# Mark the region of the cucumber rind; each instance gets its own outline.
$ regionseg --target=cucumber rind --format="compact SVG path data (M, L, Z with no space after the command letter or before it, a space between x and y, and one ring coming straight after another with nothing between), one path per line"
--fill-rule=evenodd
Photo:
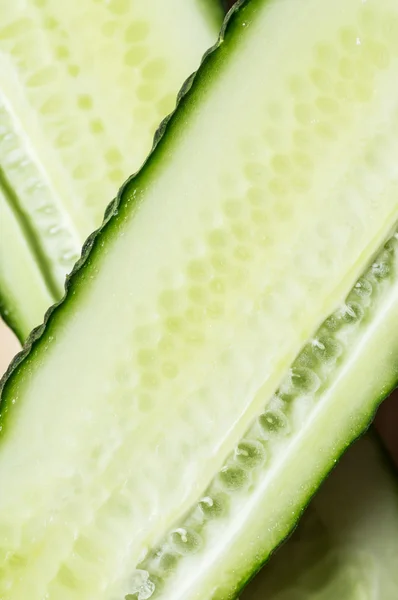
M350 349L350 341L361 329L361 322L372 311L372 307L377 298L389 284L388 279L396 276L398 261L398 233L395 226L392 235L382 249L378 252L351 291L342 307L330 315L304 347L295 360L286 379L282 383L269 404L264 408L265 412L258 416L235 447L234 451L229 455L220 471L214 476L205 493L206 497L217 499L225 486L232 500L233 493L244 484L250 473L261 473L267 466L269 454L272 460L277 453L272 442L279 430L288 431L295 416L291 414L296 400L300 403L300 396L309 394L315 405L308 409L307 419L316 405L320 403L325 389L326 395L330 383L346 351ZM138 570L149 574L149 581L155 581L160 577L167 580L168 570L161 576L163 570L159 563L159 556L173 554L173 545L170 541L175 532L185 532L185 536L201 536L207 525L208 514L201 515L200 507L207 498L202 498L164 537L156 547L151 549L143 562L138 565ZM254 455L251 462L238 457L241 446L254 450ZM319 354L327 364L323 366ZM299 388L294 385L295 376L298 383ZM190 552L180 552L176 552L183 555ZM223 483L224 472L227 480ZM328 350L333 353L327 357ZM305 506L298 515L303 513ZM270 425L266 419L271 419ZM368 293L363 292L364 287Z
M62 299L50 308L46 313L43 324L33 330L25 344L23 350L14 359L0 383L0 394L7 393L7 389L12 383L22 362L43 343L43 336L52 323L55 315L62 311L62 305L67 306L69 298L74 292L74 287L80 283L80 272L93 256L94 252L102 237L109 228L112 220L117 215L125 200L139 201L135 198L131 198L130 187L146 170L148 164L155 159L157 149L161 144L166 134L178 119L179 113L178 109L187 102L191 94L206 73L210 65L215 61L220 50L238 13L248 4L250 0L242 0L230 10L225 21L218 41L204 56L200 70L189 77L181 89L174 112L164 119L155 135L152 150L142 167L123 184L116 197L110 204L106 210L104 220L101 226L89 236L83 247L81 256L65 283L65 293ZM305 499L293 514L293 518L283 525L280 532L280 542L277 547L288 537L321 483L337 463L346 449L359 438L372 420L379 405L398 384L398 372L395 372L393 381L386 385L369 410L361 414L354 427L350 439L346 439L335 445L333 454L327 464L323 465L322 472L306 491ZM264 559L258 557L249 570L243 575L233 591L220 590L220 595L214 596L214 600L237 597L241 590L275 551L276 547ZM0 421L3 425L7 410L7 400L3 398L0 413Z
M175 109L162 120L154 135L153 144L150 152L139 170L131 175L121 186L116 196L105 209L103 221L99 228L90 234L83 245L80 256L70 274L66 276L64 287L64 293L61 299L48 308L44 316L43 323L33 329L26 340L20 353L16 355L10 364L6 372L0 380L0 406L1 407L3 392L6 388L8 383L20 364L39 343L47 328L51 324L53 313L67 303L68 297L74 286L78 281L80 273L100 239L107 229L112 218L117 215L123 201L124 196L132 182L142 176L149 164L153 160L157 149L168 131L178 117L179 109L189 97L198 84L203 72L207 69L224 42L228 30L234 18L243 6L251 0L239 0L236 4L231 8L224 20L218 39L215 44L205 52L198 70L191 74L184 82L178 94ZM0 314L7 323L6 305L2 300L0 292ZM0 408L0 421L3 412ZM13 326L12 319L8 323Z
M355 443L353 449L348 451L347 456L341 457L342 466L336 464L338 473L334 476L332 472L327 476L326 489L319 490L312 505L315 515L320 505L325 530L333 534L334 547L338 549L340 545L344 545L347 538L344 523L348 525L350 532L348 538L355 539L352 549L362 551L364 539L377 540L384 546L385 539L382 535L362 530L362 524L366 522L367 515L373 506L379 506L377 493L384 487L384 482L378 479L377 475L385 476L386 492L390 498L391 506L390 518L392 513L396 514L395 505L398 492L398 482L395 477L396 467L382 445L382 441L375 429L371 428L370 432L362 436L360 440ZM283 566L289 558L290 547L288 541L287 545L276 558L277 568L276 573L273 563L260 574L253 588L248 588L249 594L244 593L241 599L263 597L264 594L271 593L272 599L274 588L272 584L276 583L277 595L287 589L293 594L296 582L295 577L290 575L285 579L283 575ZM297 576L300 567L311 572L314 566L304 551L302 558L300 550L302 541L301 537L295 539L295 555L300 559L294 568L294 572ZM384 568L384 560L390 561L391 557L389 553L386 557L376 555L376 547L372 548L372 540L369 550ZM375 489L375 496L362 497L364 480L368 481L367 490ZM345 512L346 483L348 482L348 508L343 518L339 517L340 511ZM354 516L355 525L350 529L351 516L358 506L360 517ZM377 598L385 591L383 585L383 572L382 571L377 575L382 585ZM329 523L327 509L328 505L332 505L332 510L335 516ZM378 532L378 518L373 515L370 519ZM368 478L369 470L371 475L376 474L378 484L375 488L372 478ZM312 536L303 534L303 543L313 540ZM334 497L329 494L336 489L337 493L337 506L335 506ZM384 534L389 526L387 515L384 520ZM394 540L393 551L398 548L394 537L388 537L390 541ZM384 577L393 563L389 562L389 567L385 566ZM345 549L349 557L351 548L349 544ZM391 582L386 582L387 588L392 591ZM333 578L331 578L329 591L333 588ZM398 523L395 517L393 532ZM380 509L384 502L380 497ZM356 478L357 470L359 471L358 480ZM324 497L319 503L317 499ZM382 521L384 517L384 511L381 517ZM315 557L315 566L318 561ZM359 488L356 486L359 480ZM315 595L319 589L315 589ZM311 597L313 593L311 589Z
M20 208L16 194L9 184L6 176L1 166L0 167L0 188L2 188L9 200L9 205L24 234L32 253L39 264L43 277L44 282L50 293L55 297L57 296L57 284L54 280L45 263L43 256L43 251L35 238L34 233L32 232L30 223L25 219Z
M86 223L82 238L80 231L75 230L82 213L74 214L72 228L70 222L66 228L74 239L72 244L65 248L65 254L69 255L67 262L65 256L59 261L54 260L55 256L53 252L47 252L47 261L41 260L46 253L46 249L42 244L44 237L42 232L38 233L39 229L33 234L38 238L33 241L39 252L35 252L32 243L32 254L35 254L45 283L51 296L50 300L42 299L42 306L40 311L26 323L20 323L18 319L23 319L23 302L19 300L17 309L9 291L13 292L13 285L8 289L1 281L0 292L0 316L17 336L21 344L26 343L29 347L33 341L28 339L32 325L36 325L35 331L41 327L41 321L47 321L47 312L43 318L45 310L51 305L59 305L68 287L65 283L66 272L71 275L76 259L84 255L81 251L83 241L90 230L99 224L98 231L102 229L102 213L95 221L95 225L88 229ZM220 4L211 0L191 0L200 22L207 26L208 33L212 33L210 40L214 39L224 16L224 12ZM35 218L27 213L18 217L18 223L22 230L28 230L25 237L29 237L29 230L35 230L36 226ZM70 217L69 211L62 206L61 220ZM117 183L113 184L114 190L108 195L109 199L117 189L117 184L122 183L125 174ZM174 82L173 89L164 90L170 92L178 92ZM106 212L105 204L101 203L99 208ZM153 152L155 145L154 141L149 156ZM154 135L155 140L159 134L157 130ZM15 278L17 286L20 278ZM36 335L35 339L41 336ZM151 133L153 128L151 124Z
M299 512L295 517L291 524L291 528L285 536L280 541L266 558L263 562L257 563L255 569L248 574L246 578L242 580L235 594L230 600L239 600L239 596L246 587L254 578L272 559L274 555L290 538L298 528L300 520L317 493L319 488L324 483L339 464L345 453L358 441L367 434L373 420L377 411L378 406L374 412L366 429L357 435L350 443L345 446L336 454L336 458L325 469L322 478L318 482L317 486L313 488L305 503L301 508ZM388 393L380 400L380 404L390 394Z
M305 501L301 506L299 511L291 522L286 534L280 538L280 541L262 562L257 562L254 568L240 583L235 594L230 600L239 600L239 595L248 584L271 559L278 550L291 536L298 527L300 519L317 493L319 488L322 484L339 464L345 453L359 440L368 433L377 413L378 409L385 399L389 397L392 392L398 388L398 370L396 380L392 383L390 388L386 389L377 399L372 410L365 414L357 426L357 430L355 436L345 443L335 447L335 454L331 461L325 467L321 476L313 486ZM219 600L224 600L224 596L220 596Z

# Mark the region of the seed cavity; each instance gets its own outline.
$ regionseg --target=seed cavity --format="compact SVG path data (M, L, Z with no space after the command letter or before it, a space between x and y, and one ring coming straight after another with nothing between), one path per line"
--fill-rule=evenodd
M229 465L222 468L219 474L219 480L221 485L225 490L230 491L234 491L244 487L248 481L248 475L246 471L242 468L237 466L229 466Z
M305 393L312 393L316 391L319 387L320 383L319 378L314 371L308 368L302 367L292 367L290 374L290 382L293 389L298 392Z
M360 278L353 288L353 293L361 298L367 298L371 296L373 289L371 282L369 281L365 278Z
M199 502L199 507L203 515L207 519L215 519L220 517L224 515L227 511L228 501L228 496L219 494L218 495L206 496L202 498Z
M236 462L240 464L244 468L250 469L259 465L263 463L266 456L265 452L264 447L260 442L256 441L246 440L242 440L237 446L235 450L235 458Z
M172 532L170 537L170 541L172 546L176 552L182 555L190 554L194 554L200 549L202 542L200 535L191 529L183 528L179 528Z
M159 562L159 566L161 570L166 572L170 572L176 569L178 562L178 556L175 554L170 552L166 552L161 555Z
M146 570L136 569L131 579L130 586L131 593L125 596L125 600L149 600L153 595L155 591L155 585L153 581L149 578L149 574Z
M343 347L341 343L337 340L330 337L323 336L321 335L313 340L312 344L313 352L317 359L321 362L330 362L334 361L341 355L343 351ZM319 378L317 383L320 383Z
M285 414L280 410L269 410L260 415L259 419L259 423L262 430L266 437L286 431L288 427L288 420Z
M177 566L178 562L185 556L199 551L205 542L203 532L210 522L227 514L234 500L235 493L255 484L257 478L261 478L263 471L272 460L282 436L290 435L295 430L295 406L301 409L301 419L307 417L311 408L304 404L304 414L300 402L305 397L315 400L321 395L323 387L333 373L339 360L350 347L350 341L357 335L367 314L382 291L389 283L390 273L397 272L398 260L398 234L396 230L373 263L354 285L345 302L323 322L314 336L303 348L292 365L287 376L261 413L248 429L209 486L206 493L186 517L182 526L172 531L157 553L150 553L140 566L143 570L137 572L149 575L132 594L126 596L126 600L145 600L153 595L155 588L159 590L164 580ZM388 277L385 267L389 265Z

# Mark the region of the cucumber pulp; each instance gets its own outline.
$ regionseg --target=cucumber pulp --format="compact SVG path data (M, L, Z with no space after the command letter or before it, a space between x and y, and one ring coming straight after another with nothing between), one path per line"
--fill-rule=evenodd
M241 600L335 600L396 600L398 585L398 577L395 566L398 560L398 487L395 474L372 436L366 436L357 442L346 454L311 503L292 538L283 546L251 583L241 596Z
M41 322L46 309L63 296L65 276L72 268L88 235L101 224L105 207L116 194L118 186L130 173L138 168L151 148L153 136L160 119L174 108L176 95L182 80L192 72L206 48L215 41L222 17L217 2L198 0L153 0L149 2L131 2L127 0L94 1L18 0L0 3L0 216L3 232L0 250L0 304L4 316L22 339Z
M370 420L378 403L398 380L398 255L395 151L398 103L394 82L398 64L397 7L393 0L363 3L359 0L266 2L253 0L236 11L217 50L207 58L143 170L126 183L102 230L91 240L62 305L49 315L41 336L4 382L0 455L0 543L5 547L0 588L5 600L77 599L156 598L178 600L231 598L287 534L331 465ZM354 62L354 74L348 79L346 67Z

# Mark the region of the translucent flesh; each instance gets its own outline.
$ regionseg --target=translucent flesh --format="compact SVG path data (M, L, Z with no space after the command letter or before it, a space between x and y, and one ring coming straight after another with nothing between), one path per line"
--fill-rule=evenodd
M0 580L4 600L92 600L163 598L173 600L228 599L287 533L334 459L369 420L378 401L397 380L398 277L397 266L398 91L395 85L398 62L398 8L393 0L363 3L359 0L262 2L253 0L241 12L225 42L202 71L193 93L185 100L143 172L125 187L119 211L102 233L62 307L53 314L42 339L4 387L0 477L4 490L0 496L0 543L6 547ZM296 395L288 390L298 373L288 370L307 343L318 349L319 371L302 372ZM363 273L374 295L362 303L349 300ZM345 325L322 342L319 337L329 316ZM323 351L329 344L343 349L331 360ZM213 519L218 505L228 518ZM216 490L220 499L207 495Z
M177 93L182 81L197 67L204 51L215 42L219 23L208 6L202 6L198 0L153 0L149 2L125 0L96 1L22 0L0 0L0 177L12 189L21 219L26 221L37 241L40 253L32 259L31 270L41 269L46 289L37 310L28 309L25 295L21 293L24 278L30 278L29 263L17 260L19 237L0 254L0 269L12 271L14 277L0 280L2 296L12 295L20 313L20 327L24 335L41 322L47 306L63 296L65 275L77 260L84 240L102 221L104 210L128 175L138 169L151 148L154 133L161 119L174 108Z
M43 317L45 308L51 305L54 299L45 282L39 267L32 259L32 250L25 233L22 229L3 191L0 189L0 269L2 316L22 339L37 321L38 315ZM15 271L17 264L23 273L22 277L17 277ZM23 307L20 305L23 298Z
M395 600L398 587L398 578L395 567L398 559L398 489L395 477L371 437L366 437L355 444L343 458L312 502L297 530L292 537L255 578L241 596L241 600L336 600Z

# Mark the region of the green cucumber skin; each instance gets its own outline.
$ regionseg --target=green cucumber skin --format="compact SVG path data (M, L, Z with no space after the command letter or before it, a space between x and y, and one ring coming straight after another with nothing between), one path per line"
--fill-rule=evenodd
M48 292L49 297L54 301L62 295L62 291L57 284L50 273L46 272L45 259L42 249L29 223L25 218L23 210L19 204L18 199L14 191L9 185L5 174L0 164L0 190L2 190L20 231L27 243L33 260L39 265L43 280L43 283ZM0 318L13 330L21 344L24 342L25 334L25 326L23 322L23 317L20 313L18 303L14 303L13 293L7 293L6 286L0 288Z
M219 596L213 600L239 600L239 596L244 589L249 583L273 557L279 549L289 538L296 529L302 516L309 505L316 495L320 487L326 480L332 472L338 466L344 455L357 441L367 434L373 422L379 407L390 395L394 390L398 389L398 354L396 358L394 377L390 385L384 389L375 401L374 407L367 413L363 414L356 424L356 433L352 439L343 444L334 447L335 451L331 461L324 467L322 475L310 491L308 496L298 512L294 514L284 536L280 538L280 542L264 560L259 560L253 565L253 569L246 577L241 580L238 591L232 596ZM391 458L388 457L389 462L391 466Z
M25 219L23 210L19 202L17 195L9 184L3 169L0 164L0 187L4 192L13 213L20 226L25 238L28 242L30 249L35 261L41 265L41 269L46 286L53 297L59 297L61 291L50 273L46 273L44 255L43 251L36 239L29 222Z
M27 320L24 314L24 303L20 301L16 302L14 298L14 288L1 281L0 292L0 317L15 333L21 344L28 343L28 335L33 325L39 326L42 322L42 316L47 308L53 304L57 304L65 293L64 280L57 281L49 268L54 260L52 256L47 256L36 233L32 228L31 222L13 189L8 186L7 177L3 172L2 165L0 165L0 190L4 187L9 187L13 198L10 204L22 236L29 242L31 253L42 274L43 282L50 297L48 301L42 300L42 309L40 313L36 314L36 318ZM192 0L198 15L207 24L215 39L224 17L224 12L218 0ZM80 253L80 244L75 249L77 258ZM105 204L102 208L102 214L107 211ZM102 222L97 220L96 225ZM115 193L118 187L115 185Z
M145 174L147 169L157 160L167 133L178 123L179 114L190 99L192 92L201 86L201 82L211 70L212 63L218 59L218 52L221 52L224 44L226 31L233 27L234 18L243 7L250 2L255 2L258 0L238 0L224 20L217 42L204 55L199 69L188 77L180 89L174 111L163 119L155 133L151 151L140 170L127 179L121 187L116 197L109 204L105 210L103 224L89 236L83 246L80 258L75 265L71 273L65 277L65 292L63 298L49 307L42 324L35 328L26 339L17 318L7 300L7 296L0 291L0 316L15 333L23 346L22 352L17 355L0 381L0 423L1 423L4 410L1 406L4 401L2 397L6 383L15 369L30 352L31 348L38 349L40 339L47 328L51 326L53 313L70 295L74 295L79 283L81 269L86 262L94 257L96 250L100 245L102 236L107 235L115 224L109 221L115 221L118 214L124 206L130 204L129 191L130 186L139 181ZM209 7L215 19L222 13L217 2L210 0L197 0L209 14Z
M94 263L101 252L103 241L115 234L127 211L131 212L134 206L139 206L140 198L135 193L135 184L145 177L147 171L156 166L167 146L170 137L173 137L174 128L178 128L180 120L189 112L194 94L201 89L217 70L217 63L223 56L224 49L228 47L231 33L241 25L238 17L243 17L248 9L255 11L262 0L240 0L230 11L224 23L218 42L205 54L200 69L187 80L181 89L175 111L162 122L155 136L152 150L140 171L128 179L121 188L117 196L108 206L103 223L99 229L92 233L84 244L81 257L68 277L65 284L66 293L63 299L48 310L42 325L33 330L26 342L22 351L16 356L5 375L0 382L0 428L2 436L7 432L7 419L12 411L10 407L13 390L18 388L18 382L35 358L56 335L58 325L78 299L80 289L84 282L86 273ZM372 421L379 405L398 385L398 355L390 383L384 385L370 410L361 414L353 427L352 438L334 446L334 453L329 462L323 466L322 474L312 485L299 509L294 512L288 522L281 526L279 543L269 556L255 558L250 569L240 580L233 592L229 590L222 590L215 595L212 600L233 600L269 559L273 553L289 536L321 484L345 452L363 433Z
M217 597L213 600L240 600L240 595L249 584L260 572L263 568L267 568L276 553L283 547L285 543L289 543L289 539L295 532L299 526L301 518L315 497L322 485L339 465L345 454L353 446L364 436L368 434L369 428L375 416L378 407L389 394L389 392L381 398L373 413L369 416L368 423L368 428L360 432L357 437L345 446L339 448L336 454L336 458L326 467L321 478L316 485L311 491L305 503L301 508L298 514L296 513L290 524L290 528L274 549L262 562L258 561L254 566L253 570L243 579L242 579L236 592L233 596L228 597L223 595ZM398 386L398 378L394 385Z
M12 330L16 335L19 341L29 347L38 337L37 330L42 331L42 325L39 325L27 338L24 326L21 322L18 312L15 307L6 290L0 288L0 317ZM218 0L196 0L201 11L206 15L212 26L214 25L218 28L224 17L224 12ZM35 246L32 245L32 253L41 263L41 248L36 246L34 238L27 229L29 229L29 224L25 223L22 211L18 211L17 219L19 224L25 235ZM53 300L54 307L59 305L58 299L63 296L63 291L60 291L49 275L48 288ZM171 116L170 114L163 121L155 134L153 146L150 156L154 151L157 144L163 136L165 127ZM105 210L104 225L110 215L114 214L117 209L115 201L112 201ZM180 91L178 105L181 98L189 89L191 81L192 75L191 75ZM97 234L93 233L87 241L83 248L82 255L82 260L85 261L85 256L91 246L91 237ZM118 206L120 204L123 186L118 195L117 202ZM73 271L76 272L79 270L79 264L84 264L80 261ZM65 292L68 292L69 284L66 280ZM45 325L49 316L45 316L44 323ZM0 167L0 181L2 178L2 171ZM103 228L101 226L97 233Z
M140 200L134 192L134 185L144 178L148 170L156 165L169 136L172 136L173 129L178 126L180 114L184 117L184 112L189 109L190 100L196 91L208 80L228 41L227 37L237 23L238 14L251 4L255 5L259 0L239 0L230 11L224 20L218 40L204 55L199 69L188 77L180 89L174 111L163 119L155 133L152 149L139 171L128 178L120 188L117 195L106 208L102 225L88 237L83 246L80 258L75 265L71 273L65 277L65 293L62 299L54 304L47 310L42 324L34 328L24 343L22 351L16 355L0 381L0 435L6 430L6 421L9 410L7 398L18 376L32 359L46 344L46 336L56 329L57 322L77 298L82 282L84 288L85 270L95 261L97 256L101 251L103 241L118 229L118 221L122 221L126 209L130 211L139 204Z
M329 478L334 469L339 467L339 462L343 459L345 452L350 450L351 446L355 446L361 440L362 436L368 436L375 444L379 446L379 452L387 468L396 473L396 466L391 457L384 449L382 442L373 426L370 426L370 434L366 431L358 436L347 448L343 450L338 461L332 464L330 472L326 473L321 484ZM282 547L289 542L289 538L293 535L299 526L300 516L285 539L280 542L279 546L275 548L273 552L264 562L243 584L236 598L238 598L239 595L250 582L254 578L262 571L264 566L266 571L269 563L272 570L272 565L273 555ZM222 0L221 3L226 14L229 11L233 13L238 10L241 5L246 2L239 0ZM373 421L379 406L395 389L398 389L398 367L397 370L397 379L389 392L379 399L373 415L369 421ZM316 490L303 509L301 515L305 512L307 508L312 502L318 491Z
M238 0L231 9L225 18L218 41L205 54L199 69L186 80L179 92L175 110L163 120L155 134L152 149L141 169L125 181L114 200L110 202L105 212L104 220L100 227L90 235L83 246L81 256L70 274L66 277L64 297L48 309L42 324L34 329L26 340L22 352L17 355L0 381L0 424L4 425L5 414L8 410L6 396L15 379L23 368L23 361L29 359L46 343L45 334L50 334L56 326L57 322L77 298L81 284L84 286L85 272L101 251L103 241L117 230L119 221L123 220L124 212L133 210L134 204L138 206L140 199L135 193L135 184L145 177L147 170L155 166L175 128L178 127L180 116L189 111L191 98L204 85L217 69L217 64L229 42L229 38L235 27L239 27L238 17L243 16L248 8L255 11L257 4L269 2L271 0ZM378 407L382 402L398 385L398 356L395 377L390 386L375 401L375 407L365 420L365 425L373 420ZM357 437L362 433L359 429Z
M363 491L359 482L359 490L356 486L357 481L355 474L357 469L353 467L359 467L359 481L368 479L369 471L371 475L376 468L379 473L384 472L386 486L391 494L391 507L392 511L398 498L398 481L396 477L396 468L391 459L384 449L381 439L372 427L370 432L359 439L341 460L342 465L337 465L337 472L345 472L346 475L335 478L332 471L328 477L327 489L320 490L309 508L313 510L314 515L319 511L317 502L318 494L322 497L332 494L331 498L336 498L339 507L345 514L345 518L337 520L330 528L327 515L323 509L323 522L326 530L333 534L337 533L337 539L345 540L347 536L343 524L351 522L350 516L354 510L354 506L358 506L361 519L351 527L351 533L357 531L359 524L367 519L371 522L378 521L372 509L381 510L382 501L377 497L378 489L370 478L368 484L370 495L361 496ZM301 548L307 542L311 542L313 538L311 534L302 529L302 524L298 524L297 533L303 532L299 537L294 539L295 546L293 551L288 539L277 555L276 560L278 577L281 578L284 562L295 556L299 559L293 570L294 576L290 573L278 580L274 575L275 571L273 559L258 576L258 584L243 594L242 600L254 599L258 600L273 599L273 594L266 596L262 594L269 593L269 582L276 584L278 599L280 592L285 598L284 593L289 591L293 594L300 564L300 573L310 571L314 565L305 553L302 559ZM348 496L351 500L349 507L345 513L345 502L346 495L344 482L352 476L354 480L348 484ZM391 595L387 598L377 595L380 600L391 600ZM382 547L384 538L380 535L379 539ZM366 448L367 444L371 450L372 457ZM398 549L398 544L394 543L393 550ZM363 549L358 540L358 550ZM350 596L343 595L343 599L347 600ZM330 581L333 588L333 576ZM287 598L296 597L287 594ZM321 589L319 597L323 597ZM385 591L382 587L380 594ZM362 537L367 537L365 532ZM371 465L367 464L369 459Z

